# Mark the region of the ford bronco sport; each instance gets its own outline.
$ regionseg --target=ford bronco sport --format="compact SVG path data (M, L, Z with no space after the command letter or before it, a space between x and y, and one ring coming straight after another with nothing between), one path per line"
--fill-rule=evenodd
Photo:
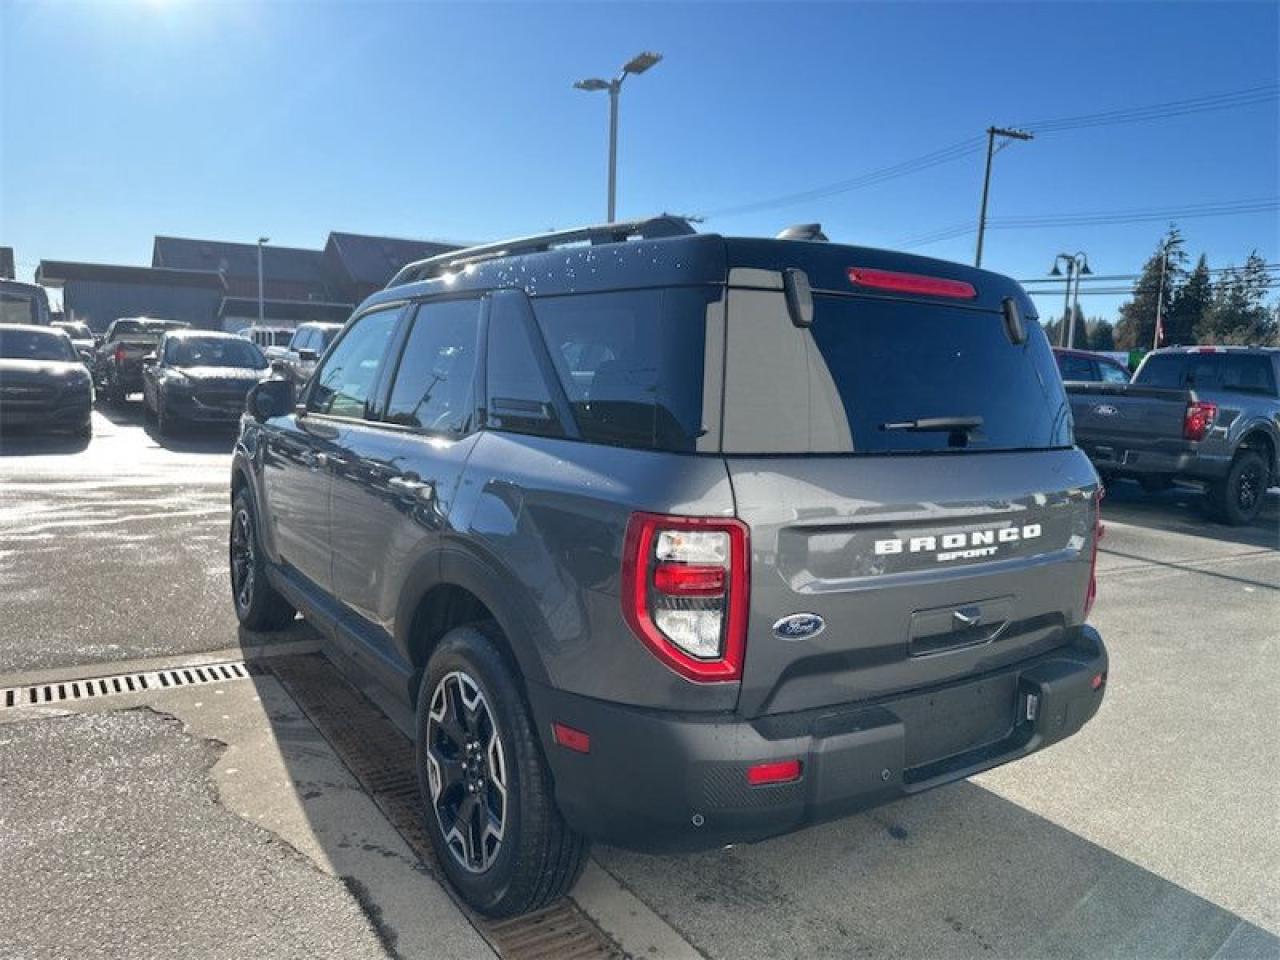
M588 838L645 850L687 850L766 838L956 780L1047 746L1078 731L1100 707L1108 655L1086 618L1093 600L1100 490L1094 468L1073 444L1068 400L1031 302L1014 280L951 263L825 242L698 235L681 219L662 217L459 250L409 266L356 310L298 397L287 380L268 380L251 391L234 458L229 562L236 613L249 630L277 628L301 610L365 681L371 675L416 713L418 771L428 830L449 879L475 909L495 917L534 909L566 893L583 865Z

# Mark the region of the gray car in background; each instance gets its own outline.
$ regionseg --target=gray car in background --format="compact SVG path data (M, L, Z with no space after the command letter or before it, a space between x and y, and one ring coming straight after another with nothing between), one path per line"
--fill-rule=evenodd
M567 892L582 868L589 838L650 851L700 849L765 838L932 788L1029 754L1076 732L1098 711L1107 681L1107 651L1086 620L1093 601L1100 493L1096 471L1073 443L1067 397L1031 301L1014 280L958 264L820 241L699 236L681 219L663 217L477 246L411 265L356 310L302 391L270 379L252 390L233 459L230 562L235 611L248 630L279 628L300 611L328 638L350 675L413 712L426 827L450 882L476 910L498 917L539 908Z

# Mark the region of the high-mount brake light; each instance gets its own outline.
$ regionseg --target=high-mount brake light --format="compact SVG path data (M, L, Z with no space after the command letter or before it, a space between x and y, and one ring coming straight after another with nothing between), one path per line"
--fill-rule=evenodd
M847 272L850 282L856 286L899 292L958 299L973 299L978 295L975 287L968 282L908 273L860 267L850 267Z
M690 517L635 513L629 522L625 538L622 574L622 604L624 617L635 634L657 658L684 678L697 682L727 682L741 679L748 612L748 529L737 519Z
M1184 423L1184 438L1193 441L1202 441L1216 418L1218 408L1216 404L1202 401L1191 401L1186 407Z

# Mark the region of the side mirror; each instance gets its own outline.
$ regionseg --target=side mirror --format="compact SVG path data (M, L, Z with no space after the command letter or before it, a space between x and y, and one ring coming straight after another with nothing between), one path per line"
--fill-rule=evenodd
M291 381L271 379L260 382L250 389L246 398L246 408L249 414L260 423L272 418L285 415L293 410L295 402L295 393Z
M142 365L148 367L156 365L158 359L155 353L151 353L142 357L141 361Z
M270 361L270 368L273 373L282 375L287 374L288 370L287 364L282 360L277 358Z
M303 348L298 351L298 354L300 361L308 363L315 362L318 358L318 352L313 349Z

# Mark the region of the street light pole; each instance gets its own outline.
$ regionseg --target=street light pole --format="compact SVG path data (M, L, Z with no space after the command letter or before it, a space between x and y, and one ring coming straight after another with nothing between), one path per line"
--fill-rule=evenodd
M975 267L981 267L986 225L988 200L993 156L997 150L994 139L998 136L1005 138L1001 146L1011 140L1029 141L1033 139L1033 134L1013 129L993 127L987 129L988 141L986 155L986 161L979 220L975 262Z
M264 282L263 259L263 245L268 242L270 238L266 237L259 237L257 243L258 287L258 326L264 326Z
M1153 338L1153 349L1159 349L1162 331L1163 298L1169 251L1169 245L1165 243L1162 250L1161 269L1157 300Z
M1074 254L1060 253L1056 257L1049 276L1061 276L1062 272L1059 268L1059 263L1066 263L1066 279L1064 291L1064 313L1062 325L1059 332L1059 346L1070 348L1074 347L1074 322L1078 305L1079 287L1081 275L1091 275L1086 255L1082 250ZM1072 284L1074 278L1074 299Z
M622 84L628 75L638 75L648 70L662 59L661 54L650 52L642 52L625 64L618 75L610 80L591 78L579 81L574 84L575 88L589 92L604 90L609 93L610 103L607 213L608 222L614 222L616 217L617 143L619 97Z

